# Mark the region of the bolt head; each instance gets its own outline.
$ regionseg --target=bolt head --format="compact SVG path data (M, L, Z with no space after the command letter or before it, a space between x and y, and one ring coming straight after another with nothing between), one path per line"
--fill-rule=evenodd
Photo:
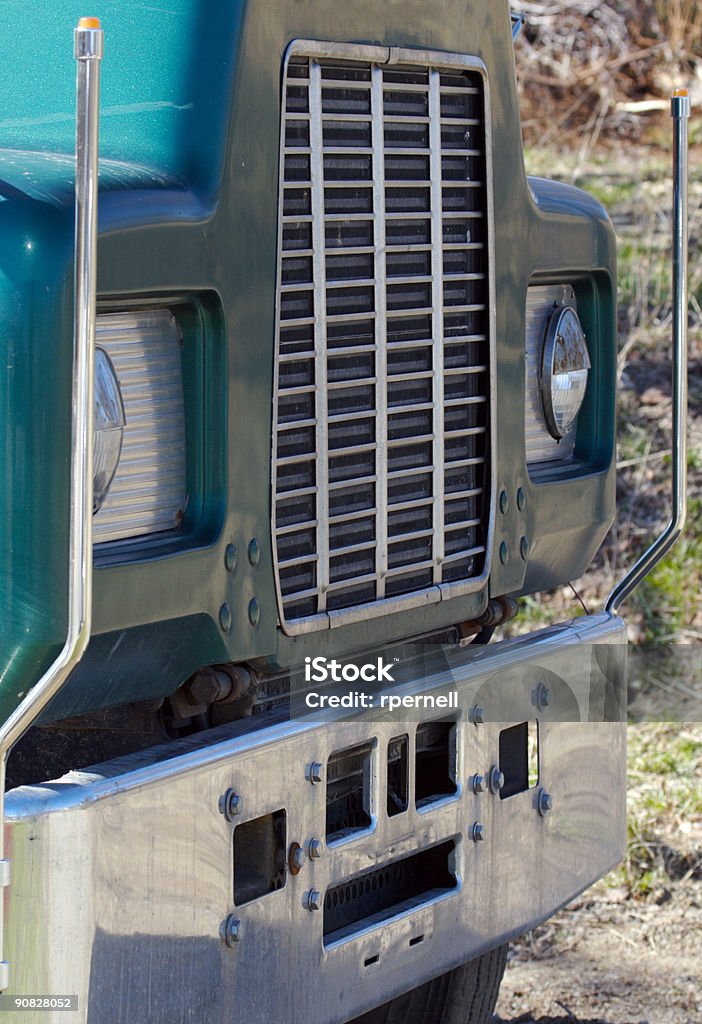
M503 565L507 564L509 560L509 549L507 544L504 540L500 545L499 550L499 554L500 560Z
M486 831L485 827L482 823L476 822L472 825L471 832L471 837L474 842L481 842L485 840L486 836Z
M289 857L289 863L290 869L293 874L299 873L305 863L306 858L305 857L304 851L299 844L296 843L291 846Z
M241 930L241 922L232 913L220 924L220 938L230 948L240 940Z
M232 789L228 789L219 799L219 812L229 821L242 812L243 806L243 799Z
M324 845L322 840L316 839L311 839L309 845L309 856L312 860L321 858L324 851Z
M306 776L311 784L320 784L323 780L323 765L318 762L313 762L308 767L306 771Z
M484 724L485 720L485 710L481 707L475 705L470 712L469 717L471 722L476 725L480 724Z
M505 783L505 777L503 772L497 766L493 766L490 771L489 780L490 789L493 794L499 794Z
M322 897L320 891L312 889L307 893L305 903L308 910L313 911L318 911L322 909Z
M552 810L553 802L551 795L542 789L539 793L538 798L538 808L540 816L544 816Z
M542 681L538 685L536 693L536 702L539 710L543 710L551 704L552 696L550 688Z
M484 776L477 774L472 776L470 782L472 790L475 794L485 792L485 781Z
M500 510L502 514L506 514L509 508L509 498L506 490L503 489L500 493L499 498L499 504Z

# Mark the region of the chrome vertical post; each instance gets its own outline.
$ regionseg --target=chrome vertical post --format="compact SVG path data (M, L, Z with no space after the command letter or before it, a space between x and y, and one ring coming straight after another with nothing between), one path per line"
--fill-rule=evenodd
M672 503L671 518L664 530L610 594L605 604L605 611L616 613L623 602L677 541L683 532L687 514L687 416L688 250L688 121L690 114L690 100L686 89L675 90L671 103L671 114L674 120L673 179L673 341L672 362L673 370L672 393Z
M10 863L4 856L4 797L7 762L11 749L60 689L84 653L90 637L92 600L93 428L96 282L99 80L103 46L103 35L98 18L81 18L74 33L74 55L77 62L77 86L75 209L75 292L69 540L68 621L66 641L59 656L0 728L0 886L6 888L10 883ZM3 958L3 906L0 906L0 992L9 985L9 963ZM0 887L0 898L4 904L4 889Z

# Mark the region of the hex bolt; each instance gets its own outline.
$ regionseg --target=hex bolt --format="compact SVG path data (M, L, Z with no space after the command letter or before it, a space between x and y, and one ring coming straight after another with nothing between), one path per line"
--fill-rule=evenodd
M323 765L318 762L314 762L307 766L305 771L305 775L309 782L314 785L322 783L323 779Z
M476 774L470 777L470 785L473 793L477 794L485 791L485 780L483 775L479 774Z
M498 794L505 784L505 778L504 773L500 770L498 766L492 766L489 773L489 785L490 791L494 794Z
M237 794L234 789L229 788L220 798L218 805L220 813L224 816L227 821L232 821L234 817L241 814L243 807L243 801L240 795Z
M483 824L479 822L475 822L471 827L470 834L472 841L476 843L484 841L486 837L486 830Z
M241 922L231 913L222 923L219 930L220 938L228 947L232 948L234 944L240 941L241 933Z
M469 713L469 719L474 725L484 724L485 720L485 711L482 707L474 706Z
M537 804L539 813L542 817L552 810L553 802L551 795L542 788L539 792L538 797L538 802Z
M312 838L309 843L309 857L313 860L321 858L324 851L324 846L323 841L315 838Z
M551 704L551 691L547 685L542 681L540 681L536 691L536 704L539 710L543 711L546 708Z
M320 891L312 889L306 894L305 903L306 908L310 911L319 911L322 907L322 897Z
M306 860L305 854L303 848L296 842L291 844L291 845L288 857L288 864L291 875L297 875L305 864Z

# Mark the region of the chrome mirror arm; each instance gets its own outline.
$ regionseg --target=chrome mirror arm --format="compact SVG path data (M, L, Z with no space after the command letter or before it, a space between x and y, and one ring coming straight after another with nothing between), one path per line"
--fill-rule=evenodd
M103 33L97 18L81 18L74 33L74 55L77 62L77 83L75 208L74 337L69 538L68 623L65 643L58 657L0 728L0 992L9 985L9 965L3 954L3 913L4 891L10 883L10 863L4 857L4 796L8 756L12 748L61 688L84 653L90 638L92 603L93 430L95 326L96 306L99 95L100 65L103 53Z
M672 393L672 506L671 517L663 532L651 545L609 595L604 606L605 611L614 614L633 591L652 570L682 535L687 515L687 471L688 277L688 121L690 114L690 100L686 89L675 90L671 103L671 114L674 120L673 175L673 336L672 359L673 372Z

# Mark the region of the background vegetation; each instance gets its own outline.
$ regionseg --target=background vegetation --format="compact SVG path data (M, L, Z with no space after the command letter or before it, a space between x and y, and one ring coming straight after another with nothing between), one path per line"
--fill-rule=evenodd
M634 1020L670 1024L702 1020L702 987L698 947L702 926L702 490L702 52L702 4L697 0L626 0L604 3L513 0L512 8L528 15L516 49L527 172L569 181L596 195L610 211L618 239L619 385L617 519L589 572L570 586L523 601L520 615L509 627L515 633L598 608L616 581L663 527L670 514L671 387L670 343L671 335L671 142L670 95L674 87L687 86L692 98L690 181L690 312L689 518L685 537L642 586L624 609L631 639L649 660L675 647L683 671L657 679L658 692L637 693L636 672L629 688L636 697L629 733L628 847L624 863L568 908L514 945L498 1009L501 1018L540 1024L631 1024Z

